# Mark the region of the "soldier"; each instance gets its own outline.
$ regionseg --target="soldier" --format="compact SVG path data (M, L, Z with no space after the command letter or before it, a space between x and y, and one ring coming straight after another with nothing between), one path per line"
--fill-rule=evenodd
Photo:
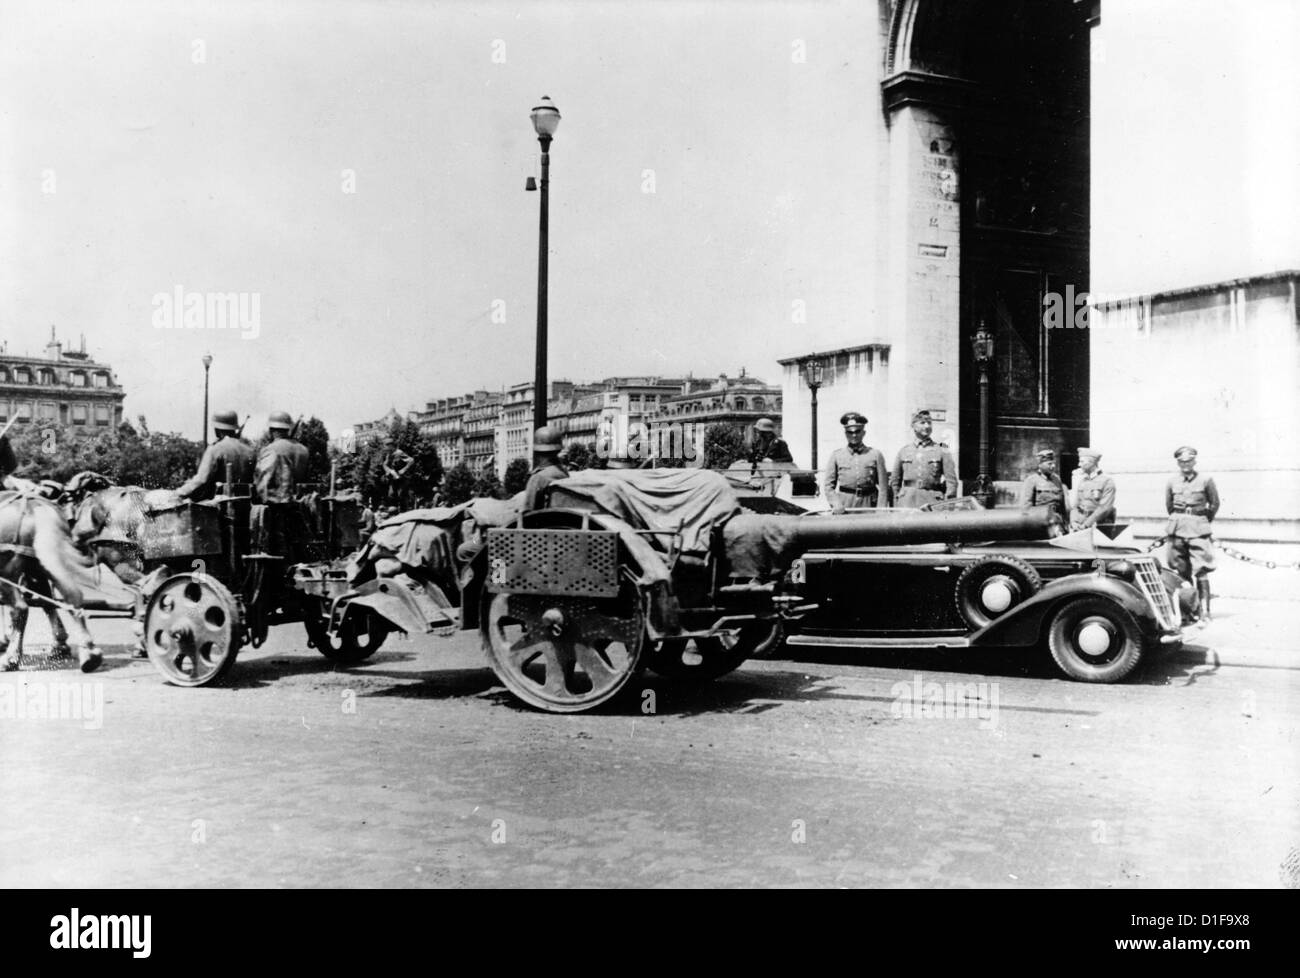
M793 463L793 458L786 442L777 436L775 423L769 418L760 418L754 425L754 440L749 457L752 466L756 467L765 460L777 463Z
M1078 451L1080 466L1072 475L1071 484L1072 505L1070 515L1070 530L1076 530L1114 522L1116 514L1115 500L1116 490L1114 480L1100 470L1099 465L1101 454L1092 448L1080 447Z
M288 414L277 410L270 415L267 425L274 439L261 449L257 457L255 472L255 498L259 503L293 501L298 484L305 481L308 473L308 451L303 445L289 436L292 424Z
M20 467L7 435L0 433L0 489L21 490L35 490L35 484L14 474ZM5 430L13 424L12 419Z
M368 503L364 504L358 520L359 538L359 542L364 545L372 536L377 525L377 520L375 512Z
M890 478L890 489L896 505L902 507L920 507L929 503L955 497L957 489L955 462L947 447L931 440L932 420L929 410L919 410L913 415L912 424L915 441L901 449L896 458Z
M1215 569L1215 555L1212 539L1212 523L1220 507L1220 499L1213 478L1196 472L1197 450L1190 446L1182 446L1173 453L1181 472L1168 480L1165 492L1165 503L1169 519L1165 529L1167 541L1167 563L1179 576L1195 585L1199 599L1201 620L1209 620L1210 588L1207 575Z
M399 448L394 448L383 466L388 487L388 501L400 507L406 507L408 499L408 484L415 462L414 458Z
M196 474L176 491L178 496L198 501L210 499L215 495L218 484L225 482L247 484L251 482L255 463L255 454L252 448L238 437L238 426L236 413L232 411L221 411L213 414L214 443L207 448L202 457Z
M526 511L538 508L543 501L543 491L554 482L567 478L570 473L560 460L559 456L562 446L562 437L560 431L545 425L535 431L533 442L533 459L534 467L526 484L523 509Z
M832 452L828 460L823 477L823 490L835 513L842 513L848 508L886 508L888 475L883 455L876 449L866 446L863 441L867 418L858 412L846 412L840 419L848 445Z
M1023 482L1020 497L1020 505L1023 510L1036 506L1049 505L1065 524L1067 517L1064 486L1056 472L1056 454L1053 449L1045 448L1036 453L1038 461L1037 471L1029 475Z

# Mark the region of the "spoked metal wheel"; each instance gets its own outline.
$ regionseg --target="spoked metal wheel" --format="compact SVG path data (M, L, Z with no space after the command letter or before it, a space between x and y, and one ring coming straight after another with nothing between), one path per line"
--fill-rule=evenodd
M549 712L574 713L592 709L616 696L638 670L644 639L644 620L639 608L610 600L553 597L537 595L498 594L489 596L481 630L485 652L496 675L510 692L529 705Z
M239 608L229 590L217 580L207 575L185 573L169 578L154 593L145 612L143 629L145 648L151 661L170 683L190 687L207 685L220 679L235 662L240 642Z

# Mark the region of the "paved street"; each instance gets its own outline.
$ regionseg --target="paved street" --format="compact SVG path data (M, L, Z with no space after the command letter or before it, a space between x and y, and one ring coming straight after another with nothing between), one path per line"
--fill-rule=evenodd
M100 674L36 669L0 677L15 703L38 685L86 681L87 709L102 694L102 716L48 719L9 715L0 720L0 886L924 886L1277 886L1294 876L1300 838L1299 639L1294 603L1221 600L1199 643L1115 687L1059 681L1038 657L998 654L818 652L814 660L755 662L699 691L645 679L622 709L592 716L549 716L517 706L500 688L470 635L391 642L366 666L342 672L305 646L298 626L277 628L269 645L241 657L226 688L189 690L166 686L149 665L125 658L125 622L95 622L109 658ZM934 716L930 691L954 704L943 684L977 684L978 716Z

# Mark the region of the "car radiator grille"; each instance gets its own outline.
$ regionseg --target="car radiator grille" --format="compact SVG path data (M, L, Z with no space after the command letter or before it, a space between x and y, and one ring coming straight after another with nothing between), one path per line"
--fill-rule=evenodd
M1137 572L1137 581L1162 626L1167 629L1176 629L1179 625L1179 618L1175 610L1169 594L1161 578L1160 568L1154 557L1139 557L1132 560Z

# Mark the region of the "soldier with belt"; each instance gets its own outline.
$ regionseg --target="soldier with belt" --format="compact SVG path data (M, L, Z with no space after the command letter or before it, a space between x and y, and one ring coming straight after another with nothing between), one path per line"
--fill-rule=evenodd
M823 490L835 513L842 513L849 508L885 508L887 504L887 470L883 455L876 449L864 445L863 439L867 418L858 412L846 412L840 419L848 445L832 452L826 466L823 479Z
M1100 470L1099 465L1101 454L1092 448L1080 447L1078 451L1080 466L1072 475L1071 486L1072 504L1070 514L1070 530L1076 530L1113 522L1116 515L1115 499L1116 491L1114 480Z
M209 499L216 495L216 487L223 482L242 484L251 483L254 469L255 457L253 449L238 437L238 426L236 413L232 411L221 411L213 414L214 443L207 448L202 457L196 474L177 490L177 495L197 502Z
M954 498L957 490L955 461L946 446L931 440L932 420L929 410L919 410L913 415L912 424L915 440L901 449L896 458L890 478L890 487L895 505L902 507L919 507L948 498Z
M1167 564L1182 578L1195 584L1200 604L1200 616L1206 621L1209 617L1210 588L1207 575L1215 569L1215 554L1212 538L1212 522L1220 507L1220 499L1213 478L1196 472L1197 450L1190 446L1181 446L1175 453L1180 472L1168 480L1165 493L1165 504L1169 518L1165 530L1167 541Z
M268 422L268 427L272 435L272 441L261 449L256 460L254 487L256 501L263 503L293 501L298 485L306 480L308 473L308 453L307 448L290 436L292 424L288 414L282 411L271 413Z
M1037 451L1036 455L1038 462L1037 470L1029 475L1023 482L1020 497L1020 508L1025 509L1037 506L1048 505L1060 518L1063 524L1067 518L1064 486L1056 472L1056 454L1053 449L1048 448Z

